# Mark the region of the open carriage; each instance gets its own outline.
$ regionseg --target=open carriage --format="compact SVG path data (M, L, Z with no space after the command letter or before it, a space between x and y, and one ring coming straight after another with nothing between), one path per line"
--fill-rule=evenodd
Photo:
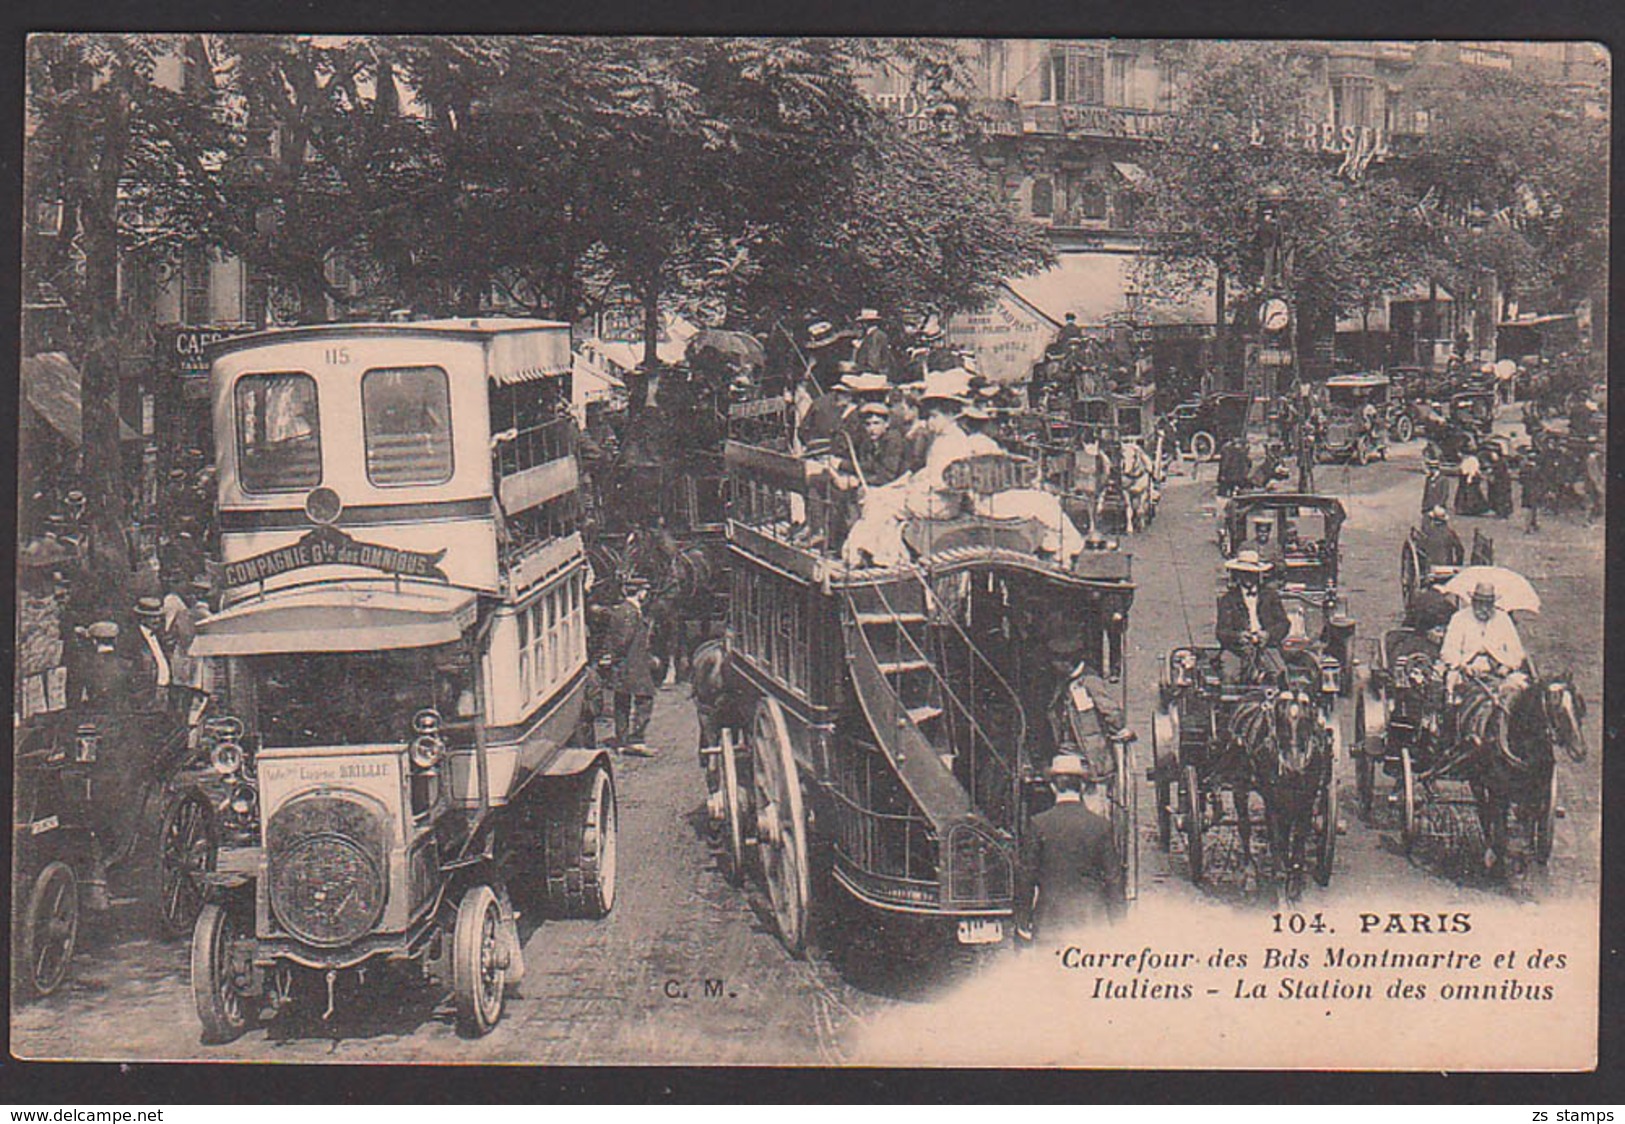
M1370 824L1378 820L1380 776L1392 782L1385 799L1399 807L1402 845L1408 855L1426 838L1451 846L1481 835L1498 867L1504 863L1507 845L1506 809L1515 803L1529 829L1531 855L1542 864L1550 858L1558 815L1558 781L1553 749L1561 744L1577 762L1586 756L1579 730L1584 708L1568 677L1542 678L1531 658L1513 676L1522 680L1522 688L1509 693L1506 682L1469 671L1464 673L1455 704L1450 701L1439 652L1443 626L1427 628L1408 624L1390 630L1374 643L1369 662L1370 673L1355 713L1353 737L1357 788L1362 817ZM1473 565L1440 584L1459 602L1483 580L1497 584L1497 602L1513 611L1538 611L1539 599L1521 576L1497 567Z
M1417 593L1449 581L1459 571L1460 566L1445 558L1430 558L1425 537L1421 528L1412 525L1401 548L1400 571L1400 586L1407 624L1412 622L1413 606ZM1466 560L1467 565L1494 565L1494 540L1475 527Z
M713 793L710 807L736 872L753 851L765 881L778 934L793 953L803 952L818 891L843 895L865 910L937 923L968 945L1002 941L1028 894L1024 883L1032 806L1049 791L1040 771L1059 747L1044 717L1073 667L1084 661L1121 683L1132 586L1129 557L1114 551L1084 551L1071 558L1045 556L1033 519L967 514L905 523L906 561L886 566L853 566L838 555L841 499L824 491L816 464L758 436L730 441L732 582L726 665L735 719L702 754ZM1022 458L998 454L950 464L944 487L994 503L1034 483L1036 466ZM1135 895L1132 773L1125 744L1105 777L1126 895Z
M253 772L252 859L244 869L207 875L209 895L194 929L190 980L205 1042L239 1037L263 1011L312 998L333 1015L337 980L385 962L409 963L452 993L461 1032L480 1036L502 1017L505 992L524 972L511 890L556 912L598 917L613 905L616 879L616 788L607 755L575 742L586 680L585 576L569 389L569 326L541 321L462 320L327 326L261 332L218 344L211 353L225 606L201 624L191 653L218 666L211 757Z
M1307 763L1303 780L1314 788L1307 825L1311 873L1320 886L1330 884L1338 829L1335 762L1340 754L1341 738L1333 706L1338 680L1331 674L1317 675L1304 664L1289 661L1287 681L1279 686L1223 682L1218 646L1189 646L1171 650L1161 668L1152 739L1152 763L1146 776L1155 789L1159 845L1169 851L1176 831L1183 839L1191 881L1202 884L1207 866L1208 840L1217 830L1235 830L1249 855L1252 832L1268 832L1268 821L1256 815L1249 795L1257 786L1256 766L1248 757L1258 724L1274 721L1278 710L1303 742ZM1231 793L1228 811L1221 794ZM1278 864L1287 856L1274 854Z

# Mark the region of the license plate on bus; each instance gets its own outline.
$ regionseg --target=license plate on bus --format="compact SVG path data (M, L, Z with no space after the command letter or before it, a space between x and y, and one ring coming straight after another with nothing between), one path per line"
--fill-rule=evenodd
M1003 925L1001 919L971 918L958 921L957 939L959 943L973 945L999 943L1003 938Z

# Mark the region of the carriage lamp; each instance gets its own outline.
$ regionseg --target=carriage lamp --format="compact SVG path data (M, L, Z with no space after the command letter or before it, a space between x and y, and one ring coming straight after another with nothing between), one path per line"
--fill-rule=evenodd
M220 715L207 720L205 724L206 730L221 740L230 741L236 741L244 734L245 726L241 719L231 715Z
M233 814L245 820L251 817L257 809L258 801L257 793L253 786L240 782L233 788L228 800L228 805Z
M242 767L243 755L240 743L228 738L220 738L210 751L210 763L215 772L222 776L229 776L238 772Z
M1323 656L1320 661L1320 690L1325 693L1336 693L1340 690L1341 668L1341 661L1335 657Z
M99 728L93 723L85 723L76 727L74 745L74 763L79 764L93 764L98 760L100 737Z
M438 711L433 708L425 708L416 712L412 719L412 728L416 735L409 748L409 754L412 765L418 770L426 772L435 768L443 758L446 744L440 734L442 719Z
M1187 686L1191 683L1197 663L1195 652L1187 650L1180 650L1175 653L1173 664L1174 685L1181 687Z
M420 771L428 771L434 769L444 756L445 744L439 736L432 734L424 734L414 739L408 752L413 766Z

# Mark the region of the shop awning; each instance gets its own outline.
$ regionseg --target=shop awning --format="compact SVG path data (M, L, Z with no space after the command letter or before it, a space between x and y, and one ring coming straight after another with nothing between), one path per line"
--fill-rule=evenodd
M1113 161L1113 167L1122 178L1132 187L1137 189L1144 188L1149 182L1149 176L1141 166L1132 162L1119 162Z
M1008 282L1008 287L1021 299L1059 325L1067 312L1075 312L1081 326L1100 326L1131 321L1142 326L1215 324L1214 291L1210 285L1182 298L1166 299L1142 289L1135 275L1136 255L1123 252L1060 252L1056 265L1049 270ZM1130 293L1138 294L1131 309Z
M83 444L81 374L63 353L47 352L23 358L20 372L25 402L75 449ZM138 440L140 436L121 418L119 425L120 441Z
M242 656L314 652L367 651L423 647L457 641L475 619L475 593L452 587L371 588L347 586L324 586L269 594L231 607L200 623L190 653L198 657Z

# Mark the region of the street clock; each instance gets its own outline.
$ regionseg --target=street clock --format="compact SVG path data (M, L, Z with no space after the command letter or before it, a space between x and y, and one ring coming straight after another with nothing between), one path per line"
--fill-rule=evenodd
M1286 302L1279 298L1270 298L1263 303L1260 309L1259 316L1261 327L1268 332L1279 332L1287 329L1290 319L1290 311Z

